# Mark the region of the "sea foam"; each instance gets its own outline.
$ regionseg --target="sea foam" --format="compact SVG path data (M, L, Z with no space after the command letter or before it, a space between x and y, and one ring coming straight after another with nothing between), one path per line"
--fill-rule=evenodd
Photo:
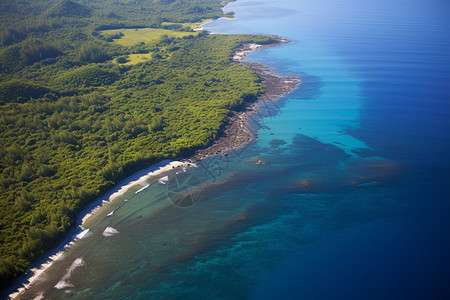
M111 227L108 227L104 230L103 235L103 236L108 237L112 236L118 233L119 233L119 231Z
M90 230L88 229L83 230L81 233L80 232L77 236L76 234L76 239L82 239L90 235Z
M40 300L44 299L44 296L42 291L41 293L40 293L33 298L33 300Z
M67 270L61 280L53 287L57 289L62 289L70 287L74 287L74 285L69 282L68 281L68 280L71 276L72 272L77 268L85 265L85 260L84 262L83 258L77 258L71 265Z
M166 184L169 180L169 177L167 176L165 176L161 178L158 180L158 183L162 184Z
M150 185L151 184L147 184L147 185L135 192L135 194L137 194L148 188Z

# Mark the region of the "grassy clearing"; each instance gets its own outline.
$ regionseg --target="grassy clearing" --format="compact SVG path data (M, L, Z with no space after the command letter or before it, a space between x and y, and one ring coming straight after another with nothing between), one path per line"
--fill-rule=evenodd
M191 32L181 32L164 29L156 28L143 28L139 29L125 29L107 30L100 32L104 36L108 36L117 34L122 32L123 36L119 39L115 39L114 42L120 45L125 46L133 46L139 43L143 42L147 44L155 43L166 35L169 37L173 37L177 38L192 35L197 35L197 33Z
M170 25L179 24L186 28L190 28L194 30L214 20L212 19L205 19L199 22L187 23L182 23L164 22L162 23L163 27L165 25Z
M152 53L147 53L145 54L131 54L127 56L127 62L122 65L134 65L151 60Z

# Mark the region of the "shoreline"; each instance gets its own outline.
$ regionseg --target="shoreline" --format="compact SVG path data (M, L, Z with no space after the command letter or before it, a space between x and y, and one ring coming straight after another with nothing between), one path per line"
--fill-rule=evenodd
M194 162L215 155L221 154L225 155L226 151L238 149L256 139L256 135L251 129L249 123L249 119L251 115L258 113L258 108L263 102L274 101L291 92L301 83L300 76L279 76L269 67L262 64L251 62L245 62L243 61L249 53L269 48L291 43L291 41L278 36L273 36L276 40L273 44L264 45L249 43L245 44L235 50L232 58L234 63L250 69L255 72L258 77L261 81L264 90L254 101L244 104L244 108L238 111L233 111L223 129L213 143L209 146L205 148L196 150L194 154L187 161Z
M150 166L124 179L118 183L106 193L99 197L91 203L77 216L75 228L70 231L57 247L48 252L45 256L36 261L23 275L18 278L11 288L5 291L5 295L10 299L14 299L24 292L38 280L40 276L58 260L62 258L65 251L69 249L80 238L79 235L86 229L82 224L102 208L105 204L109 204L128 191L132 188L143 184L148 180L172 169L183 167L196 166L186 160L180 161L166 159Z
M87 208L83 211L77 219L77 226L81 227L81 230L84 230L83 224L93 215L106 204L107 204L112 202L132 188L138 186L136 185L141 185L151 178L159 175L163 173L171 170L175 168L183 167L187 167L189 163L185 161L172 160L164 160L160 162L150 166L142 171L137 173L118 183L115 188L114 188L106 194L95 201ZM107 201L102 199L108 197ZM145 174L141 175L144 171ZM139 176L135 181L134 179Z
M208 147L196 150L191 156L177 160L164 160L134 174L118 183L115 187L92 202L77 216L76 227L70 231L60 244L32 265L6 292L7 297L14 299L25 291L55 262L63 257L65 251L78 239L77 235L86 229L82 226L86 221L106 204L110 203L132 188L152 178L175 168L192 166L196 161L231 150L240 148L256 139L256 135L249 127L249 117L258 112L257 108L264 101L274 101L295 89L300 83L300 77L284 76L278 76L268 67L261 64L241 61L251 52L290 43L291 41L274 35L276 40L273 44L263 45L250 43L242 45L233 52L233 62L253 70L260 79L264 90L253 102L246 103L241 111L234 111L215 141Z

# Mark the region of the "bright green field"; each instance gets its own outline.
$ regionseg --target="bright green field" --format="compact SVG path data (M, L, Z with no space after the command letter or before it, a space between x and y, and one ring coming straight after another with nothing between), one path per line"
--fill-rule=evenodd
M103 36L107 36L112 35L119 33L123 33L124 37L123 35L120 39L115 39L114 42L120 45L125 46L133 46L143 41L146 44L154 43L159 40L166 35L169 37L173 37L177 38L192 35L196 35L199 33L193 32L181 32L164 29L156 28L141 28L139 29L125 29L107 30L100 32Z
M179 23L168 22L164 22L160 25L166 25L179 24L186 28L190 28L194 30L200 27L205 24L210 22L214 20L212 19L205 19L199 22L195 22Z
M143 54L130 54L125 58L127 58L127 62L122 65L135 65L140 63L149 61L151 59L152 53L147 53Z

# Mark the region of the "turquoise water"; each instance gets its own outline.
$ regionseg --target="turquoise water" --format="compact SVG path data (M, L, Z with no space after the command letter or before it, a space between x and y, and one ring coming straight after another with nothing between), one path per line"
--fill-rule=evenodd
M263 104L259 114L253 116L252 128L259 134L255 142L226 156L211 157L186 170L176 169L132 189L97 215L89 236L76 242L61 260L51 267L42 281L31 288L24 298L32 298L41 294L50 299L72 298L77 299L358 299L448 299L450 295L450 190L450 91L450 36L448 32L450 6L447 1L391 0L370 1L344 0L315 0L254 1L238 0L225 8L236 13L236 20L221 19L205 27L214 33L250 33L275 34L291 39L293 43L250 54L246 60L267 64L282 75L301 75L302 83L298 89L276 102ZM107 227L113 228L109 236L102 235ZM166 185L156 181L168 175Z

